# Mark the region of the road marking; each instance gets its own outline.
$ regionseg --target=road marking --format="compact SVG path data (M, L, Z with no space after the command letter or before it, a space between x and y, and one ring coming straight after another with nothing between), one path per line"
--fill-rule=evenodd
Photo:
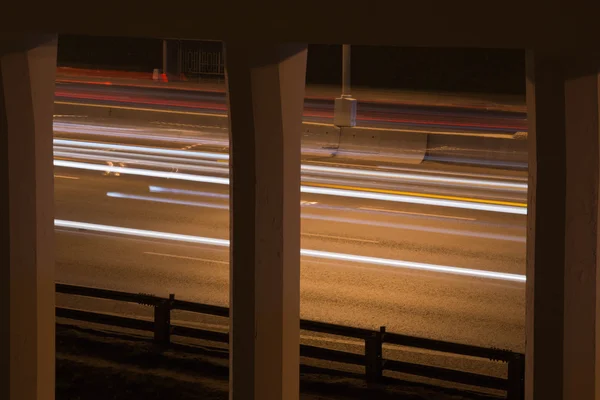
M453 219L465 220L474 221L477 219L475 218L462 217L432 214L425 213L409 212L402 211L383 209L377 208L363 207L359 207L359 209L361 209L371 211L378 211L394 213L401 214L428 216L444 218Z
M359 242L372 243L379 243L379 241L363 239L351 238L338 236L319 234L315 234L303 233L300 235L305 236L316 237L334 239L339 240L343 240Z
M68 179L74 180L78 180L81 178L77 177L70 176L64 175L54 175L55 178Z
M169 114L191 115L204 116L217 117L224 118L228 118L228 114L217 114L205 113L191 112L159 109L135 107L119 106L105 105L84 103L70 102L66 102L56 101L55 104L67 105L88 107L107 108L118 109L131 110L142 111L155 112Z
M371 166L367 165L355 164L344 163L332 162L320 161L308 160L304 162L307 164L309 163L314 164L334 165L339 166L348 166L359 167L365 169L367 169Z
M144 252L143 254L158 256L190 260L199 261L213 263L220 264L229 265L229 262L220 261L201 258L186 256L176 255L164 253L150 252Z
M497 205L526 208L528 204L522 203L501 201L480 199L454 196L440 195L411 192L389 190L385 189L365 188L350 186L330 184L308 183L306 186L329 188L359 192L366 192L388 194L404 196L427 198L445 200L460 201L474 203Z

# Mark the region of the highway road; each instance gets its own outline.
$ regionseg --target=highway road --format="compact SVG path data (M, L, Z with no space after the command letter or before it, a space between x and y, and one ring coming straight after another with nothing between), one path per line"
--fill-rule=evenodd
M418 166L378 165L376 158L367 164L340 162L331 157L303 156L302 169L302 228L301 313L304 318L369 328L385 325L389 331L491 347L524 351L526 175L521 172L439 165L427 163ZM55 197L57 228L57 253L56 276L58 282L161 295L176 294L177 298L228 306L228 157L221 136L207 132L185 133L164 127L138 124L136 128L77 118L58 118L55 122ZM103 303L97 306L113 313L124 310ZM73 300L60 295L58 304L74 305Z
M422 130L442 130L448 132L462 132L486 134L510 134L527 130L525 113L510 111L487 110L483 108L451 107L402 104L391 104L379 102L367 102L359 99L357 110L357 125ZM112 105L167 110L199 112L215 114L226 114L227 108L225 94L219 91L207 91L157 88L147 87L122 86L97 82L82 83L63 79L56 83L55 101L74 103ZM304 121L330 123L333 119L333 99L321 98L313 98L305 100Z

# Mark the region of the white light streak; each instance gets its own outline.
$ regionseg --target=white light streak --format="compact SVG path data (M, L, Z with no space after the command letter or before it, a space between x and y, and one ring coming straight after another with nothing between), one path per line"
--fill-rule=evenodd
M334 189L305 186L301 186L301 192L306 193L337 196L396 202L426 205L485 211L522 215L527 215L527 207L522 207L491 204L452 200L439 199L413 196L390 194L340 189Z
M521 215L527 215L527 208L525 207L454 200L429 198L425 197L369 192L365 191L301 186L301 192L314 194L375 200L426 205L502 213ZM97 171L161 178L187 181L229 185L229 179L216 177L182 173L109 166L61 160L54 160L55 166Z
M525 275L514 274L438 265L380 258L346 254L305 249L301 249L301 256L317 258L390 267L460 275L481 278L519 282L525 282ZM77 229L147 238L201 244L225 247L229 246L229 240L209 238L196 236L137 229L56 219L55 226L65 228Z
M216 198L229 199L229 194L223 194L208 192L180 189L160 187L161 186L149 186L149 191L152 193L168 193L184 195L190 195L204 197L212 197Z
M108 192L107 197L118 198L136 200L147 201L161 203L190 206L210 208L219 209L229 209L229 205L225 205L210 203L189 201L156 197L147 196L133 195L123 193L113 192Z
M229 184L229 178L222 178L173 172L169 172L132 168L119 167L104 165L84 163L61 160L54 160L54 166L71 168L87 170L125 174L142 176L159 178L180 180L198 182L211 183L225 185Z
M506 189L522 191L527 191L527 183L515 183L492 180L471 179L457 178L451 178L420 174L398 173L393 172L377 171L361 169L356 169L332 167L326 167L307 165L302 165L302 171L313 172L320 172L330 174L335 173L356 176L360 176L381 178L399 180L410 180L414 181L464 185L469 186L482 186L491 188Z
M170 149L151 147L126 145L107 143L69 140L63 139L54 139L54 144L58 145L89 148L104 149L121 150L148 153L174 155L196 158L205 158L223 160L228 160L230 155L211 152L201 152L189 150L184 150Z

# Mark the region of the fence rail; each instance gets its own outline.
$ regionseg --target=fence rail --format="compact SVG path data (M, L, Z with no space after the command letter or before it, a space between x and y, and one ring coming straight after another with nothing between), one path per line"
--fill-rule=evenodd
M384 370L392 371L486 388L507 391L507 400L522 400L524 396L524 355L510 351L448 342L386 332L385 327L375 330L370 330L301 319L299 327L303 330L365 340L365 355L301 344L300 353L303 357L364 366L367 380L378 381L382 379ZM136 303L154 307L154 321L60 307L56 307L56 316L65 318L152 332L156 343L162 346L169 346L171 336L189 337L223 343L229 343L229 335L225 333L171 324L170 317L171 310L179 310L221 317L229 317L229 308L178 300L172 295L167 298L162 298L148 294L136 294L103 289L61 284L56 283L56 289L58 293ZM455 354L506 362L508 366L508 379L438 367L386 359L382 357L384 343L445 353Z

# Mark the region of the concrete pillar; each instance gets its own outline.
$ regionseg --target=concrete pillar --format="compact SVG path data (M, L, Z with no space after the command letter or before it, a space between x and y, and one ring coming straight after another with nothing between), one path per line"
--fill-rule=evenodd
M571 399L584 400L600 399L600 324L598 244L598 196L600 185L599 63L587 54L553 55L529 52L527 58L527 98L529 129L529 190L527 266L526 393L527 400Z
M0 224L2 246L0 255L0 399L21 400L54 400L55 360L54 273L54 221L52 131L54 85L56 66L56 36L32 36L7 39L0 37Z
M293 400L299 398L300 212L300 146L307 52L306 45L287 44L281 45L226 42L225 48L230 124L231 192L230 341L230 400Z

